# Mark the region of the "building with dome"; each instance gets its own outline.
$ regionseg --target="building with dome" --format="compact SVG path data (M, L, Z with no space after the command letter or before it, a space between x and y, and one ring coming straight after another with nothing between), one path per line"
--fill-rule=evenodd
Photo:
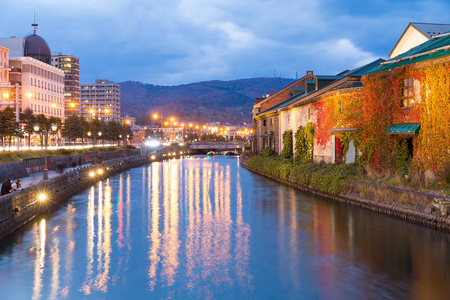
M27 108L31 108L35 114L43 114L47 117L55 117L64 120L64 71L51 65L51 53L50 48L45 40L40 36L36 34L37 24L31 24L34 28L33 33L23 38L19 38L14 36L7 38L0 38L0 46L9 50L8 79L9 85L2 88L1 98L3 106L9 106L14 108L16 112L21 112Z
M47 64L51 65L51 54L50 49L48 45L45 40L34 31L34 33L29 35L25 37L24 52L24 57L31 57Z

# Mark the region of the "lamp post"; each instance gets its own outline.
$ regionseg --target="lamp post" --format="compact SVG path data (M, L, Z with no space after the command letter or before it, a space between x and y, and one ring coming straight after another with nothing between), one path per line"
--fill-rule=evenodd
M161 112L159 116L160 118L160 126L162 129L163 124L162 119L162 114ZM158 119L158 114L154 113L156 114L153 114L153 117L155 120Z
M96 139L95 134L91 133L91 131L90 130L87 134L90 138L92 135L93 142L93 146L94 158L93 160L95 164L96 158L96 153L95 149ZM100 130L98 133L99 138L100 137L102 136L102 132Z
M44 137L45 143L44 161L43 180L48 180L48 172L47 153L48 135L49 131L44 128L44 129L42 132ZM56 124L52 124L51 126L51 130L54 132L57 131L58 127ZM39 132L40 131L40 127L37 123L33 128L35 132Z

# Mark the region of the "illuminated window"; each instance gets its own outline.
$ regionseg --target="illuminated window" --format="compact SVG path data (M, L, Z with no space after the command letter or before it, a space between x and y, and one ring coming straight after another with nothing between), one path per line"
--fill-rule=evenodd
M414 106L414 92L413 79L411 78L407 79L404 79L403 82L403 96L401 104L401 107L406 108L413 108Z

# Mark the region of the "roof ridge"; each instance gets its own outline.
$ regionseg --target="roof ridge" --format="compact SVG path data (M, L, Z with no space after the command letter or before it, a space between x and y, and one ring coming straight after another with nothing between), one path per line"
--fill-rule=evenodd
M412 24L421 24L436 25L450 25L450 24L442 23L433 23L417 22L409 22Z

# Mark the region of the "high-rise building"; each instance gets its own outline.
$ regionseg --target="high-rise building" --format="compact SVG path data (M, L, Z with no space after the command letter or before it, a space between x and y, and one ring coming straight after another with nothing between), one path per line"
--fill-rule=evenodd
M61 53L54 53L51 60L52 65L64 71L65 76L64 81L64 94L65 116L67 117L68 115L75 114L80 115L81 108L80 105L80 71L79 58L71 55L64 55Z
M95 118L102 119L106 121L113 120L119 121L121 112L120 107L120 85L105 79L97 79L95 84L85 84L81 85L81 115L88 120Z

